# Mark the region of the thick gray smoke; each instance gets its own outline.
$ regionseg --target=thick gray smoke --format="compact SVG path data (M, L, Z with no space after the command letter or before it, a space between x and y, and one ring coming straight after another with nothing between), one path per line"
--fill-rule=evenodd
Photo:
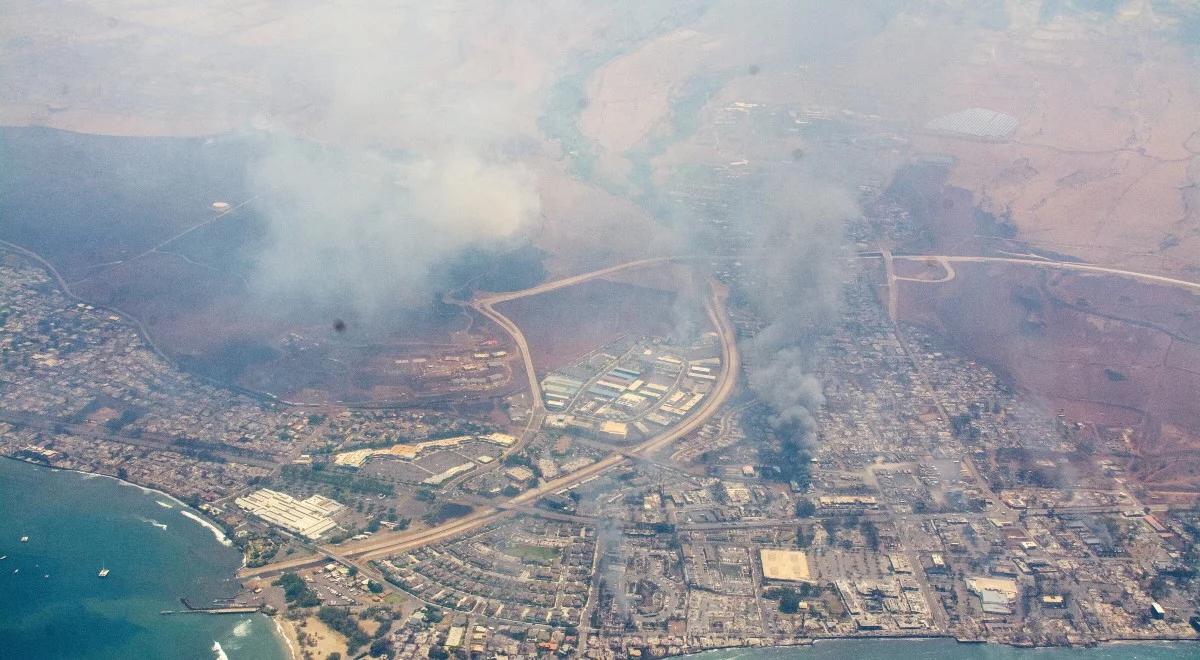
M771 410L769 421L775 429L793 434L799 442L807 442L816 428L815 412L825 402L821 383L813 373L820 354L820 340L837 323L846 252L843 223L858 212L854 200L845 190L801 172L772 177L764 189L761 204L746 220L758 226L754 235L760 241L747 263L758 284L747 292L755 309L768 324L745 345L749 387Z
M288 14L294 29L306 33L306 48L275 64L272 79L297 87L299 109L288 108L281 115L265 114L258 123L271 127L265 155L249 167L251 190L260 196L254 206L267 220L267 242L257 259L251 283L261 299L290 310L311 303L336 306L364 321L381 320L395 310L426 306L440 283L432 281L438 268L469 247L501 248L540 217L541 205L535 174L515 156L535 130L536 105L531 104L542 68L498 67L496 77L479 68L505 33L525 34L537 25L537 13L531 5L494 3L469 11L457 3L433 2L386 7L368 3L334 7L316 5Z
M267 222L267 245L258 257L252 282L264 297L287 302L338 303L368 320L390 310L427 304L434 284L430 279L435 266L469 245L494 245L516 233L539 215L541 203L534 189L533 175L519 164L486 159L464 148L406 158L389 157L369 149L327 148L285 137L274 137L266 155L250 169L251 186L259 195L256 205Z

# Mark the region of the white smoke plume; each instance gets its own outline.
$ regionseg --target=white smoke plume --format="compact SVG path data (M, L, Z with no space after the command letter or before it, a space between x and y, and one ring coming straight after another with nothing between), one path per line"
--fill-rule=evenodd
M266 246L258 256L251 282L262 296L285 302L340 303L367 320L393 309L425 305L437 283L430 281L436 266L467 246L495 244L513 236L541 213L532 174L518 163L489 160L464 148L410 158L389 157L373 150L324 147L286 137L275 136L265 156L250 168L251 187L260 195L255 204L268 224Z
M391 6L369 2L335 6L314 5L287 13L290 29L305 35L307 46L271 63L278 86L296 85L297 101L264 113L256 124L270 127L265 156L248 166L251 191L259 195L254 207L266 218L268 240L256 259L251 285L263 300L290 310L313 302L369 322L381 320L395 310L425 307L444 282L436 282L437 271L467 248L502 249L541 217L535 172L520 160L536 130L540 80L550 72L535 54L551 42L536 29L543 20L532 3L489 3L476 9L439 0ZM506 59L489 67L489 55L512 58L531 57L528 69ZM523 46L507 46L516 37Z

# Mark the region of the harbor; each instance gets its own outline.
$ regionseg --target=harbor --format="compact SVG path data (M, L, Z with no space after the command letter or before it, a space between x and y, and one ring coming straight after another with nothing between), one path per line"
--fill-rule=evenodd
M0 611L0 633L5 641L4 657L99 660L126 658L211 660L215 642L230 656L282 660L288 653L270 620L256 608L231 609L247 600L233 576L242 558L237 550L218 543L211 531L181 513L180 507L160 494L147 492L117 481L65 471L59 472L17 461L0 460L0 480L7 486L0 506L0 526L13 532L0 542ZM162 616L162 610L187 610L178 597L185 596L191 604L217 607L221 616ZM120 610L122 619L115 621L110 612ZM102 568L110 569L106 577L98 576ZM168 502L177 508L169 509L157 502ZM64 629L78 634L61 635Z
M219 615L240 614L256 614L262 612L262 606L254 605L231 605L208 607L198 607L191 604L187 598L179 598L185 609L181 610L161 610L159 615L196 614Z

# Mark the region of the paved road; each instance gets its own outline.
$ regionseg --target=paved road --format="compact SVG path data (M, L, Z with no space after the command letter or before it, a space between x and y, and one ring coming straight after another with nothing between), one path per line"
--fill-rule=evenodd
M897 317L897 289L896 284L899 279L894 272L894 261L903 258L893 255L887 248L881 248L887 278L888 300L888 315L900 346L912 364L917 376L930 394L940 415L948 426L951 425L950 416L919 361L910 349L909 344ZM999 500L978 470L972 459L964 451L961 460L980 488L984 490L993 501ZM943 266L950 272L949 257L942 256L921 258L921 262L935 261Z
M886 309L889 320L895 323L897 319L898 301L897 287L896 286L897 277L895 273L893 261L893 256L889 249L885 248L881 248L880 253L884 261L886 278L887 298Z
M525 492L508 501L506 507L518 508L534 502L543 495L577 485L629 460L626 454L648 455L702 426L725 401L733 390L740 364L735 335L725 307L724 295L714 284L712 295L705 305L722 342L723 367L720 378L704 405L686 422L629 450L610 454L594 464ZM481 527L510 512L504 508L490 507L473 512L467 516L427 530L382 534L367 540L337 548L321 548L325 556L346 560L379 557L453 537L461 533ZM492 308L495 304L555 290L628 269L677 260L665 257L640 260L554 281L521 291L479 297L471 302L472 306L499 324L513 337L525 361L536 411L542 412L540 393L527 344L518 326ZM984 257L941 255L893 255L889 252L860 254L857 258L884 258L888 260L933 261L946 266L951 263L1002 263L1124 276L1144 281L1200 291L1200 283L1163 276L1079 263L1056 261L1033 257ZM243 577L271 574L315 565L327 561L324 557L291 560L243 572ZM889 267L889 284L895 284L894 271Z
M136 435L112 431L101 425L78 423L61 418L0 408L0 422L17 424L50 432L56 432L60 429L75 436L113 442L155 450L176 453L197 458L199 453L206 453L228 462L250 465L275 471L287 458L262 452L208 442L176 444L176 437L160 433L146 432Z
M469 303L470 307L497 324L512 338L523 361L530 389L533 413L530 420L544 413L544 403L528 343L518 325L501 313L494 309L494 305L544 293L571 286L626 270L673 261L672 257L657 257L629 262L594 271L547 282L531 288L512 292L494 293L476 297Z
M520 328L512 321L494 309L491 304L485 300L477 300L470 303L472 308L501 327L512 339L523 362L531 397L531 426L534 419L544 412L544 405L539 384L528 344Z
M260 577L317 566L331 560L346 562L384 557L406 550L449 539L484 526L515 510L524 509L545 495L575 486L629 460L626 454L647 455L674 442L701 427L728 399L733 392L740 366L735 333L725 305L727 292L714 281L711 285L712 292L706 302L706 310L716 329L721 343L722 369L713 389L698 409L682 423L633 447L613 452L587 467L542 484L496 506L479 509L466 516L429 529L412 532L382 533L365 540L336 547L321 547L319 556L288 560L240 572L241 578ZM615 272L612 268L604 272Z
M991 263L1014 264L1062 270L1113 275L1200 292L1200 283L1166 276L1075 262L1056 261L1032 256L1027 258L1013 257L961 256L947 255L890 255L891 260L949 263ZM862 258L875 258L868 255Z
M492 305L534 295L536 295L571 286L590 280L609 275L622 271L651 265L655 265L690 258L688 257L655 257L628 262L597 270L544 283L531 288L512 292L494 293L474 299L476 302Z

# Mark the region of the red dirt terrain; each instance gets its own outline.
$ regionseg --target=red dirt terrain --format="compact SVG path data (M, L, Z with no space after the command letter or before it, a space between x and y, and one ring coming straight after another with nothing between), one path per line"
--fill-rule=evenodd
M401 314L385 325L376 323L367 328L347 317L342 333L333 328L338 311L307 308L300 317L292 306L290 315L253 302L241 290L241 282L235 277L164 253L151 253L131 263L118 265L73 286L74 292L86 299L120 309L141 320L158 346L188 369L215 380L287 400L308 403L349 403L378 404L462 397L461 389L447 386L449 379L423 378L397 365L396 360L437 357L444 353L469 353L485 342L495 342L494 350L507 347L508 337L492 323L464 308L443 306L440 310ZM508 380L472 394L492 397L501 393ZM521 375L519 363L509 367Z
M577 285L497 305L496 309L516 323L522 330L530 347L535 368L539 376L572 363L582 355L624 336L670 335L683 318L705 322L703 307L671 291L604 280L592 280Z
M957 278L937 285L902 281L899 289L901 318L943 334L964 351L990 364L1021 388L1046 399L1048 407L1063 410L1069 417L1101 426L1133 427L1132 444L1138 458L1131 464L1132 474L1149 487L1200 490L1200 296L1181 290L1109 276L1057 272L1016 265L956 264Z

